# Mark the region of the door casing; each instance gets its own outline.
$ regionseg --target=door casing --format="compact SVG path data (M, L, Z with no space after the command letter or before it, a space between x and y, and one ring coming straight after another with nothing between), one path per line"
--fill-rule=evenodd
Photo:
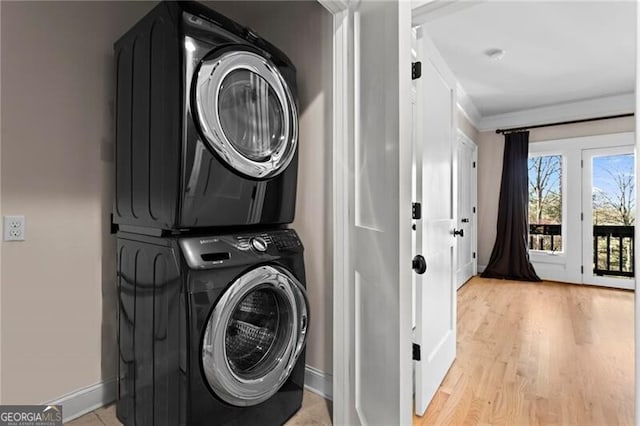
M453 193L458 195L458 222L457 227L464 229L465 234L463 238L457 239L458 249L458 256L456 276L456 285L458 289L464 284L473 276L477 274L477 144L467 136L463 131L458 128L457 133L457 150L466 149L471 151L470 161L467 163L462 163L463 160L458 155L457 162L458 173L456 175L455 192ZM465 248L469 251L470 261L470 265L466 264L462 265L464 257L460 255L463 248ZM467 205L460 202L461 187L467 187ZM469 223L460 223L463 218L469 219ZM469 173L461 173L466 169Z
M349 349L351 344L348 330L348 321L353 308L349 303L349 295L352 278L349 274L351 260L349 242L350 207L351 187L354 178L345 163L350 153L350 139L354 126L354 115L351 107L354 101L353 83L351 77L354 53L350 46L353 41L353 32L349 20L349 0L316 0L333 15L333 156L332 191L333 213L332 219L333 229L333 381L333 423L338 424L347 424L352 413L350 409L353 405L350 393L351 383L354 379L352 367L349 363ZM400 399L406 405L406 409L400 409L404 423L409 423L411 412L411 365L409 361L402 368L404 379ZM409 256L410 251L410 237L408 237L403 251ZM406 347L406 358L410 361L410 348ZM406 330L407 336L406 340L410 342L410 330ZM410 303L405 310L410 317Z

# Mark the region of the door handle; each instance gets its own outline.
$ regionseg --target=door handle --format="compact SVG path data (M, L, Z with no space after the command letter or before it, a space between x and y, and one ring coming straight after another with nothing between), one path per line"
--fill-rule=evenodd
M462 218L461 221L463 223L469 223L469 219L467 218Z
M413 258L412 263L412 269L418 274L424 274L427 268L427 266L426 261L422 255L417 255Z
M453 233L454 237L457 236L464 237L464 230L462 229L457 229L459 230L454 229Z

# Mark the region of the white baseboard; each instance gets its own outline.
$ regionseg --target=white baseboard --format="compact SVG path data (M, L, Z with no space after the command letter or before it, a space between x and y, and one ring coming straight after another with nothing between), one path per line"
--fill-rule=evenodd
M324 372L312 366L306 365L305 370L305 388L312 392L317 394L329 400L333 399L333 387L332 375Z
M43 405L63 405L63 422L67 422L113 402L116 398L116 386L117 388L116 377L103 381L67 394L55 400L43 403Z
M63 420L65 423L106 405L115 401L116 397L116 378L112 378L78 390L65 395L55 400L43 403L43 405L63 405ZM307 365L305 368L305 388L327 399L332 400L332 375L315 368Z
M484 272L484 269L485 271L487 265L482 265L478 264L477 266L477 270L479 274L483 272Z

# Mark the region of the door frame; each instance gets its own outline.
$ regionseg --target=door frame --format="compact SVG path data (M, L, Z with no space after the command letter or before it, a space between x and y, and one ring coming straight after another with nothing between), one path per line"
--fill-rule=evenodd
M338 424L346 424L350 375L347 355L345 350L349 347L345 324L348 317L349 306L346 302L348 294L347 284L349 280L347 275L349 262L348 236L349 212L349 183L351 179L347 167L342 163L342 159L348 158L349 132L353 125L353 115L349 113L349 106L353 101L352 84L349 80L349 65L353 58L353 54L348 47L351 37L348 18L349 0L316 0L333 16L333 103L332 107L333 131L332 158L332 214L333 230L332 234L333 262L332 276L333 280L333 351L332 392L334 401L341 401L337 404L333 404L333 423Z
M345 160L349 158L349 141L355 125L355 118L351 106L355 103L354 83L351 79L351 71L354 61L354 53L350 47L353 42L354 30L349 20L349 6L354 0L316 0L333 15L333 106L332 183L332 211L333 233L332 238L333 258L333 370L333 424L346 424L349 417L348 409L353 404L350 400L350 382L353 378L353 370L349 363L349 327L348 320L351 307L349 303L349 284L352 280L349 273L352 260L349 251L349 226L351 213L349 207L354 181L353 173L349 170ZM407 420L411 414L412 387L408 384L400 389L400 399L407 408L401 407L400 413L406 412ZM411 247L410 232L407 227L407 237L404 246L400 247L399 257L403 252L410 261ZM402 377L412 381L412 363L408 361L406 366L401 366ZM406 333L409 342L411 330L398 330L399 333ZM402 312L411 312L411 300ZM406 347L406 359L411 360L410 348ZM410 274L410 264L407 262L407 279ZM446 4L443 0L435 0L439 3ZM408 22L408 32L411 26ZM410 198L407 203L410 207Z
M478 159L478 146L464 131L457 127L456 148L460 144L468 145L472 150L472 156L475 166L472 170L470 175L472 188L471 193L471 203L475 211L472 212L473 218L471 222L473 231L471 236L473 252L475 253L475 257L473 258L472 277L478 274L477 237L477 230L478 232L477 219L478 215L477 210L477 206L478 202L477 197L477 181ZM457 193L460 183L458 179L458 174L456 174L455 192ZM467 282L458 284L456 276L456 286L458 290ZM461 165L457 164L458 168Z

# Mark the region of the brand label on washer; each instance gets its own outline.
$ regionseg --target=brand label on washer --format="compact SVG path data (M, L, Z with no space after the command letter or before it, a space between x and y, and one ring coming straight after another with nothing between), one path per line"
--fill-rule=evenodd
M220 240L216 238L213 239L208 239L200 240L200 244L205 244L216 243Z

